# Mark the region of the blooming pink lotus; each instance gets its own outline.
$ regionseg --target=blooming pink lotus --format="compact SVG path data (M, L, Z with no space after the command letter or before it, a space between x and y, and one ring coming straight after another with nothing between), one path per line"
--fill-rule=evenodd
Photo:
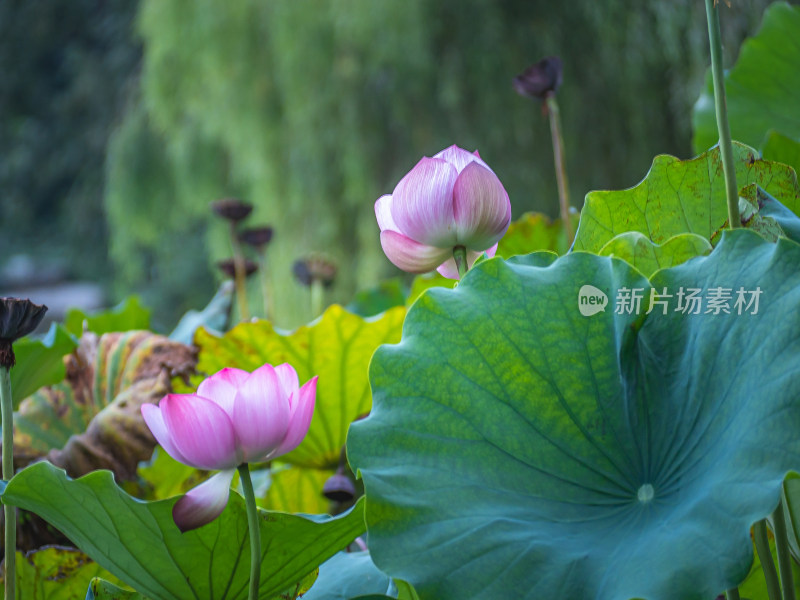
M508 196L498 177L480 157L477 151L471 153L454 145L429 158L425 156L397 185L391 195L384 195L375 202L375 212L381 232L381 244L386 255L399 269L414 273L423 273L435 268L446 277L458 280L459 276L454 257L454 249L460 246L466 249L468 268L485 250L490 257L494 255L499 240L505 234L511 219L511 208Z
M266 364L252 373L227 367L200 383L196 394L170 394L161 399L159 405L145 404L141 410L145 421L160 445L176 460L199 469L221 471L183 496L173 507L173 517L180 530L187 531L201 526L218 517L227 503L231 481L236 467L244 463L265 461L287 453L297 447L306 435L312 418L315 402L317 376L300 387L296 371L287 363L276 367Z

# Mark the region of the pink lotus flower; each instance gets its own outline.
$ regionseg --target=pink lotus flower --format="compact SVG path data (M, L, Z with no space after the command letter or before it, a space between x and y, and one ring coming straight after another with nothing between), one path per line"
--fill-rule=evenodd
M475 150L473 154L454 145L429 158L425 156L397 185L391 195L384 195L375 202L375 212L381 232L381 245L389 260L402 270L414 273L423 273L436 268L444 276L453 279L459 278L453 254L455 246L464 246L467 251L468 267L485 251L490 256L494 255L499 240L505 234L511 219L511 209L508 196L501 182Z
M266 364L252 373L227 367L200 383L196 394L170 394L161 399L159 405L145 404L141 410L145 421L158 442L170 456L183 463L199 469L222 471L190 491L173 506L173 518L182 532L197 528L215 519L227 504L230 486L235 469L239 464L269 460L289 452L298 446L307 433L314 410L317 376L300 387L296 371L287 363L276 367Z

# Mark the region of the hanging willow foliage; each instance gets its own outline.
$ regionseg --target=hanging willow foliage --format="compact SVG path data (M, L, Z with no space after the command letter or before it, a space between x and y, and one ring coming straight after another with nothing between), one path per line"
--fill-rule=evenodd
M142 0L138 24L145 48L140 95L116 134L109 157L106 202L112 232L111 248L122 286L149 285L169 290L174 305L212 290L207 262L229 256L224 226L209 219L208 203L233 194L255 204L254 222L272 224L276 233L269 250L275 322L287 328L305 320L306 291L292 281L289 268L297 256L324 250L341 265L331 299L347 300L355 289L392 270L380 250L372 204L424 155L430 155L453 143L480 150L507 187L516 216L533 209L555 214L557 201L548 128L538 105L513 93L511 78L544 55L557 54L564 60L564 83L559 93L573 205L579 207L587 190L632 186L656 154L666 152L686 157L691 154L689 110L697 95L707 62L702 6L690 0L662 3L580 0L568 3L404 0L227 1ZM732 49L757 22L765 0L733 9L727 22ZM254 286L251 307L260 306Z

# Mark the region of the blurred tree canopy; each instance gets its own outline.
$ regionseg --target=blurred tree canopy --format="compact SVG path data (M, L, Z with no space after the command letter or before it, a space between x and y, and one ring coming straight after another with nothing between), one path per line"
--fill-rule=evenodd
M104 203L116 289L119 293L143 292L156 307L156 320L167 324L186 308L202 306L214 290L210 262L230 255L225 224L211 218L208 203L223 196L237 196L257 206L250 222L273 224L276 234L269 251L276 323L289 328L306 319L307 292L291 279L291 261L310 251L325 251L335 258L341 270L331 300L348 300L353 291L395 271L381 253L372 205L420 159L454 143L471 150L477 147L507 187L515 216L532 209L556 214L557 199L548 124L538 104L515 94L511 78L544 55L559 54L564 61L564 83L559 93L573 206L579 209L587 190L630 187L643 177L656 153L691 156L690 107L697 98L709 60L703 4L692 0L657 2L575 0L566 4L533 0L192 0L140 0L136 30L143 47L140 84L129 91L127 111L108 144ZM728 64L732 63L741 40L757 28L766 0L755 0L722 10ZM70 213L68 189L40 193L36 211L57 205ZM123 2L60 2L61 6L115 7L122 22ZM43 149L21 170L30 178L48 157ZM85 200L87 220L93 225L102 205ZM115 85L135 70L121 68L106 84ZM9 41L3 37L0 60L13 61ZM41 3L10 2L20 14ZM117 51L136 49L135 40L123 38ZM4 156L19 138L1 137ZM26 190L14 181L15 206ZM0 17L3 32L16 29Z
M103 211L104 169L108 136L138 79L142 47L132 33L138 2L134 0L61 0L47 1L5 0L0 3L0 216L0 261L20 251L36 256L61 257L70 275L100 280L108 275L106 220Z

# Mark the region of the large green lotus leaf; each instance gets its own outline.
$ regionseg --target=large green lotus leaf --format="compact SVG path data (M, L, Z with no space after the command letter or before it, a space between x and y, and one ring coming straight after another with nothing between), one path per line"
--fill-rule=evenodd
M244 499L234 492L223 515L204 527L182 534L173 522L172 507L176 498L154 502L143 502L128 495L115 484L109 471L96 471L75 481L67 478L64 472L43 461L20 471L8 484L2 498L4 502L35 512L60 530L94 560L125 583L153 600L233 600L247 597L250 559ZM260 511L263 551L260 596L268 598L295 584L364 531L363 508L359 503L349 514L317 521L294 515Z
M85 600L149 600L137 592L128 591L100 578L96 578L91 581ZM274 596L272 600L295 600L299 594L305 593L314 582L316 575L315 571L306 577L298 584L281 594Z
M728 116L732 137L749 145L758 146L769 129L775 129L794 138L800 137L800 113L797 109L800 104L800 7L777 1L767 9L759 32L742 45L737 62L726 74L725 81ZM706 87L693 110L694 148L698 154L717 144L719 138L714 107L713 85L709 73L706 79Z
M457 289L427 291L409 311L400 344L379 348L369 368L375 403L371 415L351 428L347 455L365 482L370 550L379 569L413 584L423 599L517 598L707 600L744 580L752 560L749 527L777 506L784 474L800 465L800 310L800 246L783 238L773 245L747 229L726 233L714 253L657 273L650 282L621 260L574 252L547 265L536 254L510 261L489 260L468 273ZM624 301L627 290L648 299L651 284L661 302L649 313ZM729 313L714 314L714 300L730 289ZM694 287L708 300L697 308L684 298ZM740 287L749 306L735 303Z
M61 383L40 389L21 403L14 417L14 466L22 467L44 456L56 465L66 468L71 476L79 476L95 469L109 468L121 479L135 479L138 462L149 458L156 443L141 416L140 407L145 402L155 402L171 391L170 377L193 372L196 359L194 349L147 331L131 331L126 333L84 334L77 349L66 358L66 379Z
M91 315L86 313L79 309L72 309L68 311L64 320L65 327L75 336L81 336L85 330L99 335L112 332L121 332L135 330L147 330L150 326L150 310L143 306L137 296L131 296L112 309Z
M796 173L800 172L800 140L800 134L797 139L793 139L776 131L770 131L767 135L761 147L761 153L763 158L770 161L779 162L786 164L792 167Z
M695 234L681 234L670 238L662 244L655 244L644 235L638 232L626 232L616 236L602 247L598 253L602 256L613 256L624 260L648 277L660 269L675 266L697 256L708 254L712 249L711 243L704 238Z
M77 347L77 342L69 332L60 325L52 324L46 336L41 340L26 337L14 343L14 350L17 362L10 372L12 391L13 405L16 410L21 401L35 392L42 387L59 383L65 378L66 372L64 361L64 356L72 352Z
M326 469L337 466L350 422L370 412L371 400L367 369L372 354L379 345L399 341L405 311L404 307L392 308L376 318L366 319L348 312L334 304L315 322L287 334L275 330L269 321L259 321L240 324L221 337L199 328L194 341L200 349L198 371L210 375L225 367L234 367L251 371L267 363L275 365L287 362L296 368L301 384L318 374L317 394L314 415L306 438L293 452L281 457L282 461L314 468Z
M106 571L82 552L73 548L51 546L24 554L17 551L16 568L16 597L26 600L71 600L82 597L86 593L87 586L94 576L102 576L117 581ZM0 589L0 598L5 598L4 590ZM0 582L4 581L4 570L0 575Z
M638 231L657 244L662 244L672 237L684 233L693 233L715 243L728 218L723 174L718 147L698 157L683 161L671 156L663 155L657 156L645 179L632 189L618 191L595 191L587 194L574 246L574 250L583 250L596 253L615 236L623 232ZM755 150L735 142L733 146L737 180L740 188L755 182L796 214L800 214L800 187L794 172L789 166L758 159Z

